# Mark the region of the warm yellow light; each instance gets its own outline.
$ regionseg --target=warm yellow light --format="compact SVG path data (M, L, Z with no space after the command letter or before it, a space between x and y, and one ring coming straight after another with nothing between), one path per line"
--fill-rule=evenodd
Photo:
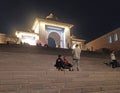
M25 43L31 45L36 45L36 40L31 38L35 38L33 37L30 38L29 36L28 38L24 38L24 40L22 37L22 43Z
M76 44L75 43L72 47L72 49L74 49Z
M23 44L26 43L30 45L36 45L38 43L36 43L38 39L39 41L39 36L36 34L23 32L16 32L16 35L20 40Z
M67 27L65 27L65 31L69 31L69 28Z
M44 22L40 22L40 26L41 28L45 28L45 23Z
M75 43L72 47L72 49L75 49L76 45ZM78 48L80 48L79 45Z
M39 24L37 24L37 25L34 31L36 31L34 32L38 34L39 32Z
M36 26L40 23L39 22L36 18L34 25L33 24L32 30L35 30Z

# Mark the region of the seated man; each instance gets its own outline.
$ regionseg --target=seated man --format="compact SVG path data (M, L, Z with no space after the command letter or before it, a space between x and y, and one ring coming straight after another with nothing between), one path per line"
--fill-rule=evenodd
M68 62L68 61L65 56L63 57L64 69L69 69L70 72L71 70L72 65Z
M60 54L59 56L58 54L58 58L56 60L56 64L54 65L58 70L59 72L60 70L63 71L64 69L64 65L63 61Z

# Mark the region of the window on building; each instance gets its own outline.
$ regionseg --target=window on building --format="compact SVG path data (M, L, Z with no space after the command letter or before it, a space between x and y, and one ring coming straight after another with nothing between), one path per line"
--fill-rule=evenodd
M114 35L114 41L118 41L118 34L116 32Z
M110 35L108 39L110 44L111 42L112 44L112 37Z

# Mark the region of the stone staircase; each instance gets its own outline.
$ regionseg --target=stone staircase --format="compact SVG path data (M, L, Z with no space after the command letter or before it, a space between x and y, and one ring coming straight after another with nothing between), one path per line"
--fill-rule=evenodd
M0 52L12 52L17 53L15 52L19 53L23 53L36 54L42 54L55 55L59 53L61 53L63 55L69 55L70 57L72 50L71 49L67 49L57 48L51 48L36 46L23 45L11 44L13 45L0 44Z
M30 53L28 50L33 48L27 47L27 51L23 48L19 48L13 51L10 47L5 48L7 49L0 48L0 93L120 93L120 68L117 68L113 69L103 64L104 61L108 61L109 59L98 57L93 58L95 57L82 56L81 59L80 67L81 67L80 71L67 71L69 70L61 71L57 71L53 66L57 57L57 53L61 50L55 50L49 49L48 54L44 54L47 53L45 50L38 50L43 52L34 52L32 49ZM71 63L72 59L71 55L67 54L67 57ZM53 51L52 53L49 51Z

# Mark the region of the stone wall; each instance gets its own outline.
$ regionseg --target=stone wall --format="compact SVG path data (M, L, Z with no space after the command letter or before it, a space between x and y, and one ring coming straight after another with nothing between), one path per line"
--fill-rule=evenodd
M4 34L0 34L0 44L2 44L6 42L6 35Z
M113 31L98 38L90 42L85 45L86 49L91 50L89 51L94 51L104 48L118 50L120 50L120 28L117 29ZM115 42L115 34L117 34L118 38L117 42L116 40ZM109 37L111 37L112 42L110 44Z

